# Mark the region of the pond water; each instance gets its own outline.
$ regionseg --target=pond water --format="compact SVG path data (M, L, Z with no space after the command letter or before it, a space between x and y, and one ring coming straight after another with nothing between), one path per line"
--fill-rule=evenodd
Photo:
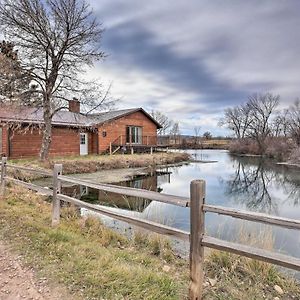
M277 165L274 161L262 159L258 157L245 157L231 156L226 150L193 150L188 152L197 160L210 161L217 161L212 163L201 163L197 162L159 169L154 175L138 177L133 180L120 183L120 185L146 189L174 195L189 196L190 182L195 179L206 179L206 203L258 212L263 212L274 215L296 219L300 219L300 169ZM296 257L300 257L300 235L299 231L239 220L229 217L212 214L207 214L205 222L207 231L209 235L227 240L278 250ZM83 200L103 205L108 205L127 214L137 216L155 221L184 230L189 231L189 209L142 199L104 193L86 188L80 186L80 191ZM120 224L118 221L113 224Z

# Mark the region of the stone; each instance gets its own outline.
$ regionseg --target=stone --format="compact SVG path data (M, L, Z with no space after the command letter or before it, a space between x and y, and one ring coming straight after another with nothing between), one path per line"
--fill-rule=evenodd
M278 294L282 295L284 293L281 287L277 285L276 286L275 284L274 289Z
M165 272L169 272L171 268L169 267L171 266L165 265L163 267L163 271Z
M214 287L216 285L217 281L216 279L208 278L208 280L211 286Z

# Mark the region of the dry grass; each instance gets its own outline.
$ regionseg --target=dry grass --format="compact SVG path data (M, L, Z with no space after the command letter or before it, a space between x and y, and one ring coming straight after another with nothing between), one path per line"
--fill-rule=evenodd
M178 257L174 252L169 241L157 235L150 235L142 231L137 231L131 240L107 228L95 217L79 218L78 213L74 208L63 208L61 224L55 228L50 227L51 205L40 195L20 188L12 187L8 191L6 198L0 200L0 238L8 242L14 247L15 251L23 257L25 262L35 268L39 276L48 278L51 284L59 284L67 287L73 294L86 299L163 299L186 299L188 287L188 262ZM300 288L292 279L288 279L283 276L271 265L222 252L212 251L206 259L206 278L216 278L216 284L212 286L206 284L204 300L223 299L272 300L277 296L284 300L300 299ZM273 241L271 231L250 236L246 231L241 231L238 238L241 242L272 249ZM284 296L277 295L273 287L276 283L284 289Z
M296 164L300 164L300 147L298 146L299 147L294 147L296 148L292 151L288 161L291 163Z
M78 217L76 211L70 208L64 210L61 224L56 228L51 228L50 212L52 207L37 194L21 189L14 189L4 201L0 201L0 237L11 243L17 252L21 254L29 265L35 266L40 276L47 277L52 284L63 284L73 293L86 299L184 299L187 291L188 275L188 270L186 262L177 258L168 248L168 243L156 238L146 244L136 239L132 241L105 227L98 219L91 217L84 219ZM166 264L172 269L166 273L163 269ZM168 264L167 259L173 264Z
M11 160L10 163L23 165L24 166L35 168L49 169L53 169L54 164L58 163L63 164L63 173L66 174L87 173L91 173L103 170L126 168L148 167L153 168L156 166L176 163L189 160L189 155L185 153L154 153L153 155L147 154L121 155L120 154L111 156L107 155L97 155L79 156L57 157L45 162L41 162L36 159L23 159ZM12 175L22 180L27 179L36 179L42 177L39 175L35 175L19 170L13 170L15 171L10 171Z
M254 300L263 299L272 300L276 297L287 300L300 299L300 287L294 279L285 276L273 265L267 263L228 253L215 250L211 250L207 258L206 271L208 277L216 279L217 283L212 289L208 290L204 298L205 300L220 299L231 299L233 300L244 299L247 294L247 300ZM274 239L271 227L267 227L267 229L257 228L256 230L252 227L249 233L245 226L241 226L235 242L267 250L274 250ZM279 295L273 287L278 284L284 291L284 295Z

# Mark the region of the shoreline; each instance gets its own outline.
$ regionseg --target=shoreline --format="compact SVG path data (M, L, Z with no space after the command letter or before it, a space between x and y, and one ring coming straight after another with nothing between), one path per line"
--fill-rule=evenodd
M278 162L275 164L289 167L300 168L300 164L287 162Z
M11 160L10 163L22 166L41 169L48 171L53 169L54 164L63 164L63 174L86 174L119 169L139 169L141 168L150 170L159 167L161 168L167 165L175 165L179 163L187 163L190 159L190 154L179 152L171 152L169 153L154 153L153 155L147 154L121 155L106 156L66 157L53 159L47 162L40 162L37 160ZM47 178L47 176L32 173L13 169L8 169L8 173L15 178L27 181Z

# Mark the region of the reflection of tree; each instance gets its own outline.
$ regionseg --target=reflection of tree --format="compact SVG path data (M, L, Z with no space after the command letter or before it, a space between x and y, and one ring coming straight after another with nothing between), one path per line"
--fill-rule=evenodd
M234 176L227 181L226 193L232 196L237 197L246 204L249 209L253 209L263 211L272 211L276 210L276 207L272 201L270 194L268 190L268 186L272 179L270 176L266 176L262 163L260 163L256 166L248 166L239 161L237 163L237 167Z
M300 194L300 184L299 173L295 173L290 170L278 165L270 161L257 158L241 157L232 157L233 162L236 166L236 170L233 176L227 180L220 180L226 184L226 193L233 197L236 201L243 202L249 209L271 213L277 213L278 198L270 193L271 187L279 187L283 189L287 195L286 201L294 200L294 205L299 204Z

